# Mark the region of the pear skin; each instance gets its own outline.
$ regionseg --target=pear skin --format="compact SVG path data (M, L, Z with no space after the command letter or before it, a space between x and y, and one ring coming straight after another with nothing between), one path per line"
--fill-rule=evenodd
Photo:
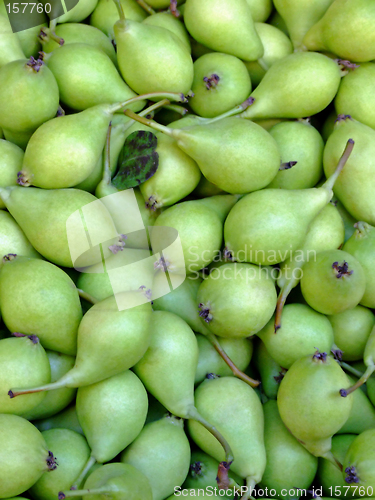
M375 455L374 451L375 437L375 428L363 432L352 442L346 454L343 464L343 475L345 482L349 484L353 483L357 486L364 486L366 491L374 493L375 485Z
M2 255L15 254L21 256L37 258L42 258L34 249L22 230L10 214L4 210L0 210L0 254ZM1 258L0 265L0 270L3 265L3 261Z

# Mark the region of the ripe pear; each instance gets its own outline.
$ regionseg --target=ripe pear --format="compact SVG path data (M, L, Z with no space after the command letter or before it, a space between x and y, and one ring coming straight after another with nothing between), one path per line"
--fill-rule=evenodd
M372 258L375 248L375 227L372 226L364 222L360 221L355 224L356 229L354 233L344 245L343 250L354 256L360 263L365 272L366 278L366 287L365 292L360 302L363 305L370 308L375 308L375 275L372 264Z
M288 56L293 52L292 44L288 36L279 29L271 25L264 22L255 22L255 28L262 43L264 48L264 53L261 59L257 61L244 61L246 67L250 75L253 89L258 85L268 70L275 62Z
M231 110L234 106L239 105L247 99L251 91L251 82L249 74L244 63L236 57L228 54L214 52L202 56L194 62L194 78L192 86L192 91L194 95L189 101L190 106L194 112L203 117L211 118Z
M311 27L320 20L334 0L319 0L312 2L309 0L304 0L296 2L292 0L275 0L274 3L276 9L285 22L292 42L295 50L301 50L302 46L302 40Z
M97 233L101 242L106 242L102 246L105 258L113 254L108 247L120 240L112 219L105 206L94 196L82 190L72 189L47 190L28 187L28 188L17 186L0 190L0 195L5 205L35 249L46 258L56 264L67 267L83 267L103 261L99 246L89 247L84 227L81 218L77 216L82 209L93 235ZM91 226L95 220L95 227ZM69 228L67 232L67 223Z
M0 210L0 255L14 254L27 257L40 258L40 256L34 249L22 230L10 214L4 210ZM3 265L3 261L1 258L0 263L0 270Z
M362 390L356 390L353 394L353 404L351 412L348 419L343 426L338 432L338 434L345 434L350 433L355 434L359 434L367 430L375 427L375 409L371 402ZM353 384L357 382L357 379L347 374L350 383Z
M256 344L254 356L254 365L259 373L263 390L268 399L276 399L280 383L286 371L286 370L276 363L267 350L265 345L259 338Z
M282 122L275 125L270 129L269 133L277 142L281 156L282 163L297 162L289 169L281 169L276 176L267 187L272 188L295 189L302 189L311 188L315 186L322 176L323 172L323 155L324 143L322 138L318 131L307 121L303 120Z
M28 420L45 419L57 414L63 410L75 399L76 391L74 388L63 388L45 393L38 393L41 394L46 394L42 402L30 410L21 415ZM74 366L75 358L55 351L45 350L49 361L51 373L50 381L52 383L58 380ZM17 398L21 401L25 398ZM13 399L10 401L17 401L17 399Z
M0 124L6 136L8 131L16 138L17 134L24 135L25 140L14 141L18 146L25 148L29 138L38 127L55 116L59 105L59 89L53 73L40 59L36 60L32 56L29 60L23 59L17 60L0 68ZM34 106L37 100L39 106Z
M226 263L212 272L202 283L198 291L197 300L200 311L199 315L209 330L216 335L226 338L244 338L259 332L268 322L275 310L277 297L274 283L265 269L247 263Z
M375 438L375 429L373 428L362 433L355 438L351 444L345 456L343 464L343 476L347 484L354 484L357 486L364 486L368 494L373 494L375 487L375 456L374 452Z
M184 21L187 29L192 37L202 44L218 52L223 52L247 61L253 61L259 59L263 54L263 46L256 32L251 14L251 10L246 0L240 0L228 2L224 0L210 0L203 2L196 0L187 0L184 9Z
M334 103L337 114L348 114L365 125L375 128L375 121L371 111L375 105L374 98L371 90L375 77L375 64L371 62L367 63L363 63L347 74L342 80Z
M201 198L208 197L220 194L225 194L224 191L219 188L209 181L202 175L200 180L195 190L193 191L193 195L197 197L197 198Z
M45 384L51 382L51 372L48 358L45 351L39 342L39 340L35 335L25 336L21 336L17 332L16 337L0 340L1 376L0 381L1 390L0 393L0 412L4 414L9 413L17 415L22 415L42 403L45 395L39 394L31 394L17 400L11 400L7 395L10 386L29 386Z
M269 17L271 13L273 5L271 0L246 0L250 8L253 21L256 22L265 22Z
M359 305L341 313L327 316L332 325L335 345L342 351L342 360L351 362L363 359L364 350L369 336L375 324L375 317L371 310Z
M90 449L85 438L81 435L71 430L65 429L53 429L42 432L42 435L46 442L49 449L53 450L54 455L56 455L58 462L58 467L50 473L45 472L37 482L30 488L29 492L32 499L39 500L53 500L57 498L58 492L64 489L68 489L75 480L79 472L84 466L90 455Z
M61 428L65 429L69 429L78 433L83 436L84 434L77 417L75 405L70 405L69 407L55 415L51 417L39 420L33 421L33 424L42 432L50 429Z
M189 470L191 453L189 442L185 434L183 426L183 420L168 414L161 419L146 425L135 440L121 453L121 462L132 465L138 470L144 473L151 485L153 496L153 500L163 500L173 491L175 486L181 486Z
M326 11L322 18L311 27L303 39L303 44L308 50L323 51L327 51L335 54L343 59L347 59L353 62L367 62L375 59L375 35L372 29L372 26L375 19L375 7L371 0L359 0L354 4L347 0L335 0ZM343 25L345 25L345 34L342 30Z
M9 21L8 16L3 13L0 16L0 68L13 61L26 58L24 53L19 39L16 33L13 33L13 31Z
M114 27L115 39L117 47L117 55L120 72L126 83L138 94L146 94L152 92L179 92L185 94L190 91L193 79L193 62L184 42L169 30L161 27L136 22L121 16L120 20L115 23Z
M14 415L0 414L0 464L0 498L8 498L16 496L28 490L42 475L46 471L53 471L57 466L52 452L48 450L47 444L39 430L24 418ZM22 468L22 473L20 473L20 465Z
M0 187L4 187L17 185L17 173L21 170L24 153L22 149L15 144L12 143L3 139L0 139ZM0 208L5 208L4 204L0 199Z
M214 373L219 376L232 376L232 371L220 356L210 341L203 335L196 333L196 337L198 342L199 353L198 364L195 379L195 383L201 383L209 373ZM248 366L250 362L253 350L252 342L246 338L239 339L223 338L220 341L220 345L239 370L244 371Z
M270 400L263 405L264 417L264 439L267 458L266 468L259 486L261 488L275 489L278 496L285 496L280 492L292 489L296 487L303 489L309 488L315 476L318 465L318 459L309 453L291 434L285 426L280 417L276 401Z
M233 377L223 377L219 378L207 379L195 390L195 400L198 410L206 418L211 421L230 443L233 450L234 460L230 468L242 478L246 478L246 483L249 488L260 482L266 466L266 454L263 435L264 431L264 417L261 403L255 391L243 381ZM197 422L189 419L188 426L190 436L201 449L218 460L223 460L223 451L210 434ZM235 408L233 415L228 420L228 408Z
M64 14L58 16L54 15L54 9L49 15L50 19L54 21L54 23L80 22L86 19L92 12L95 8L98 0L82 0L77 3L73 4L73 7L67 10L67 12L64 11ZM54 7L60 10L60 5L55 3Z
M339 66L336 62L325 55L313 52L297 52L279 60L272 65L258 86L251 95L256 101L239 116L253 120L268 118L301 118L316 114L326 108L336 95L342 75ZM281 78L284 85L277 85Z
M375 136L375 131L371 128L353 119L349 116L340 115L336 122L334 131L328 138L324 151L323 162L325 174L327 176L331 175L333 171L344 146L349 137L353 138L356 144L354 153L349 159L342 174L335 185L334 190L335 194L350 214L353 217L358 221L363 221L375 226L375 206L373 194L375 187L371 173L373 169L375 154L375 148L374 144Z
M286 373L280 384L277 401L281 418L288 429L307 450L315 456L326 458L336 464L331 452L331 438L343 425L349 417L352 408L353 398L341 398L338 389L343 383L347 383L348 378L336 361L325 353L317 352L313 355L305 356L296 361Z
M333 329L327 317L318 313L306 305L294 303L285 305L283 310L282 325L275 336L274 323L273 317L264 328L257 334L264 343L269 354L276 362L284 368L289 369L295 361L317 349L322 352L329 352L332 348L334 341Z
M306 301L312 308L321 313L330 315L339 313L357 306L364 294L366 283L365 273L360 263L352 256L348 253L341 250L328 250L316 254L315 258L305 263L302 269L303 273L301 281L301 289L303 296Z
M37 335L43 347L71 355L75 355L77 347L77 332L82 316L82 312L78 292L71 278L63 271L56 266L44 260L18 256L11 256L4 263L0 273L0 293L1 311L4 322L10 331Z
M186 46L189 52L191 51L190 39L183 23L169 12L159 12L149 16L144 19L143 23L149 25L158 26L169 30L175 34Z

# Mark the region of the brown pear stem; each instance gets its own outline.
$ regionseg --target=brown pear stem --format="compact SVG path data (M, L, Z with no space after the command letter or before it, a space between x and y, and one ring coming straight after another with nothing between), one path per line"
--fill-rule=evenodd
M181 16L181 14L177 7L177 0L171 0L170 3L170 11L172 15L176 18L182 17Z
M139 5L150 15L152 15L156 13L155 10L153 10L151 6L150 6L143 0L136 0Z
M215 349L231 370L234 375L235 376L254 388L260 385L260 381L255 380L250 377L240 370L233 362L221 346L216 336L211 333L207 333L206 335L208 339L211 343Z
M274 333L277 334L277 330L281 328L281 318L283 309L287 298L293 288L295 284L295 279L291 279L286 282L286 283L281 289L278 297L276 309L274 329Z
M342 397L346 397L367 382L367 381L375 370L375 364L371 364L373 365L368 366L365 372L364 373L355 384L353 384L350 388L346 389L342 389L340 390L340 394Z
M346 163L347 162L355 144L353 139L349 139L347 142L346 146L342 155L340 159L337 167L334 173L327 180L322 186L322 187L328 191L332 191L334 185L337 179L344 167Z
M79 289L77 288L78 293L81 298L86 300L92 304L95 304L99 302L99 300L94 297L90 294L81 289Z
M357 377L360 378L365 374L361 372L345 362L341 361L339 361L340 366L345 370Z
M71 486L70 490L77 490L77 489L93 465L97 462L95 458L91 455L85 465L78 477L75 481L73 485ZM65 495L68 496L70 495ZM80 495L75 495L78 496Z

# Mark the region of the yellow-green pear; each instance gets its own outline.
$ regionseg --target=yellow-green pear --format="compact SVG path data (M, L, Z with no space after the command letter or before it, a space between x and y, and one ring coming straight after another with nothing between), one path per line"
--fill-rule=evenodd
M0 255L3 256L10 254L14 254L27 257L40 258L40 256L32 246L26 237L24 233L17 223L10 214L10 213L4 210L0 210ZM0 258L0 270L3 265L3 260Z
M0 139L0 187L4 187L17 185L17 173L21 170L24 153L22 149L15 144L5 140ZM5 208L4 202L0 201L0 208Z

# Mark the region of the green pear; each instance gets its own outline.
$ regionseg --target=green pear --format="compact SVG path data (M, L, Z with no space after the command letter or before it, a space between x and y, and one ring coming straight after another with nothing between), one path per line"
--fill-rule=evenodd
M356 229L354 233L344 245L343 250L354 256L360 263L366 274L366 287L365 292L360 302L363 305L370 308L375 308L375 275L371 263L371 257L375 249L375 227L372 226L364 222L360 221L355 224Z
M197 333L196 335L198 343L199 353L198 364L195 379L195 383L201 383L209 373L213 373L219 376L232 376L232 371L228 366L215 349L211 342L203 335ZM250 363L253 350L252 342L246 338L239 339L223 338L220 341L220 345L239 370L244 371Z
M58 461L58 467L50 473L45 472L37 482L30 488L29 492L32 499L39 500L55 500L59 492L63 489L68 489L75 480L79 472L84 466L90 455L90 449L85 438L81 435L71 430L65 429L51 429L41 433L47 444L48 448L52 450Z
M224 0L210 0L203 2L196 0L187 0L185 5L184 14L184 19L185 25L191 36L196 40L206 46L218 52L223 52L247 61L251 61L259 59L263 54L263 46L256 32L251 14L251 10L246 0L240 0L228 2Z
M28 420L45 419L57 414L66 408L75 398L76 394L76 390L71 388L64 388L53 391L47 392L45 397L40 404L21 415ZM51 373L50 382L55 382L71 369L73 368L75 360L74 356L69 356L54 351L46 350L46 353L49 361ZM19 398L20 401L25 398Z
M339 313L356 306L361 300L365 291L366 282L365 273L360 263L350 254L341 250L328 250L316 254L315 258L305 263L302 269L303 274L301 280L301 289L303 296L306 301L312 308L321 313L330 315Z
M38 127L55 116L59 105L59 89L53 73L40 59L36 60L31 56L30 60L22 59L14 61L0 68L0 125L4 130L16 135L19 133L25 135L25 140L15 142L18 146L25 148L27 141ZM37 100L39 106L34 106Z
M375 59L375 35L372 29L372 26L375 19L375 9L371 0L357 0L355 5L348 0L335 0L326 11L322 18L311 27L303 39L303 44L308 50L327 51L335 54L343 59L347 59L354 62L367 62ZM345 24L345 33L341 28Z
M121 16L120 20L115 23L114 27L115 39L117 47L117 55L120 72L126 83L138 94L146 94L152 92L179 92L185 94L190 91L193 79L193 61L185 43L170 30L153 25L136 22Z
M336 62L325 55L313 52L297 52L289 55L273 64L267 72L258 86L250 95L256 101L239 116L250 119L275 118L300 118L313 115L325 109L336 95L342 75L339 66ZM283 85L278 84L282 78Z
M139 434L143 428L147 413L148 403L146 390L137 376L130 369L116 375L86 387L79 388L77 392L76 407L77 415L91 450L91 454L75 483L79 485L83 477L95 461L101 463L110 461L130 444Z
M17 173L21 170L24 153L22 149L15 144L5 140L0 139L0 187L5 187L17 185ZM0 208L5 208L4 202L0 201Z
M54 15L54 9L49 15L55 24L57 23L76 22L80 22L84 20L92 13L96 6L98 0L81 0L66 12L58 17ZM60 10L60 4L56 4L52 6Z
M24 233L10 214L4 210L0 210L0 255L3 256L10 254L14 254L27 257L40 258L40 256L31 245ZM0 270L3 265L3 261L1 258L0 263Z
M209 181L202 175L200 180L197 186L193 192L193 196L197 197L198 198L203 198L212 196L220 194L225 194L224 191L219 188L215 185Z
M340 313L328 316L328 318L332 325L335 345L342 351L342 359L349 362L353 361L362 360L366 343L375 324L375 318L372 311L360 305L359 305Z
M317 484L321 485L324 494L328 496L334 491L339 498L345 498L355 496L355 486L352 491L348 490L347 484L342 477L342 472L337 469L333 464L323 458L319 458L317 476ZM332 438L332 454L339 463L343 463L348 448L356 437L354 434L343 434L341 435L337 435Z
M255 391L249 385L234 377L223 377L219 378L207 379L195 390L195 400L198 411L216 427L230 443L233 450L234 461L231 465L231 469L242 478L246 478L246 483L249 488L260 482L266 466L266 454L263 435L264 429L264 419L262 406ZM201 449L218 460L223 460L223 452L210 434L197 422L189 419L188 426L190 436ZM228 408L236 408L230 419L228 419Z
M375 436L375 429L373 428L363 432L354 439L347 452L343 464L343 476L347 484L355 483L359 487L363 486L365 490L366 494L373 496L375 487L375 456L374 452Z
M320 132L325 143L326 141L327 143L328 138L331 134L333 132L337 117L337 114L334 109L326 116L326 117L324 122L321 128Z
M41 15L40 20L44 19L44 22L36 26L17 32L17 35L20 41L22 49L27 59L32 56L37 58L39 53L42 49L41 41L39 36L41 29L45 29L48 25L48 19L47 15Z
M271 13L273 5L272 4L272 0L246 0L250 8L253 21L256 22L260 22L264 23L269 17Z
M57 464L51 451L49 451L43 436L38 429L25 419L15 415L0 414L0 464L0 496L3 498L8 498L16 496L24 492L36 483L45 471L49 471L56 469ZM22 473L20 473L20 465L22 468Z
M27 257L12 256L4 263L0 273L0 291L1 313L6 326L10 331L37 335L44 348L55 350L70 355L75 355L77 347L77 332L82 316L82 312L78 292L71 278L63 271L56 266L46 261Z
M307 355L317 349L322 352L329 352L332 348L334 341L333 329L327 317L318 313L306 305L294 303L286 305L283 310L282 325L277 331L275 336L274 319L273 317L264 328L260 331L257 334L264 343L269 354L277 363L284 368L289 369L295 361Z
M254 364L259 373L263 390L268 399L276 399L280 383L286 371L273 359L267 350L265 344L259 339L256 344L254 356Z
M333 196L331 203L332 204L337 208L338 212L339 212L344 224L345 235L344 242L345 242L354 234L356 227L355 229L354 225L357 221L358 220L351 216L342 203L338 200L336 196Z
M81 23L70 23L57 25L54 32L56 35L64 40L64 46L74 43L84 43L100 49L105 52L115 65L117 65L117 60L115 51L113 45L108 37L99 29L93 26ZM46 35L41 35L44 53L49 53L60 47L60 45L56 40L52 38L49 30L43 30Z
M0 68L6 65L11 62L21 59L25 59L26 57L24 53L19 39L16 33L13 33L8 17L4 14L0 14Z
M374 107L375 103L372 102L374 98L372 92L372 83L375 79L375 64L371 62L367 63L363 63L345 76L342 80L334 102L337 114L350 114L353 118L370 127L375 129L375 121L371 111Z
M157 143L156 152L159 156L159 162L157 171L152 177L140 185L140 190L145 200L147 206L152 210L172 205L184 198L192 192L198 184L201 177L201 172L196 162L178 147L177 142L172 138L160 133L157 136Z
M99 29L113 41L115 37L114 32L114 25L118 19L118 12L115 3L111 0L99 0L95 8L90 17L90 25ZM134 21L141 22L147 17L147 14L143 8L134 0L121 0L121 4L126 18Z
M85 489L73 491L67 490L58 493L59 500L62 500L68 497L72 497L89 496L90 500L100 500L104 497L110 500L152 500L152 491L149 482L144 474L131 465L113 462L105 465L95 470L87 479L84 484Z
M0 412L4 414L9 413L17 415L22 415L42 403L45 395L37 394L31 394L17 400L10 399L7 395L10 386L29 386L45 384L50 382L51 378L51 371L46 353L35 335L22 336L18 332L15 337L0 340L1 377L0 380L1 389L0 394Z
M287 27L285 22L281 15L276 11L278 10L274 10L268 20L269 24L279 29L285 34L289 37L289 35Z
M280 171L267 187L270 188L295 189L304 189L314 187L323 175L323 155L324 143L322 138L318 131L307 121L286 121L275 125L271 128L269 133L277 142L283 163L297 163L291 167Z
M189 52L191 51L189 36L183 23L169 12L159 12L149 16L144 19L143 23L149 25L158 26L169 30L175 34L186 46Z
M334 131L328 138L324 151L323 162L325 174L327 177L332 174L348 138L352 138L356 142L355 151L352 156L348 161L342 174L335 185L334 190L335 194L350 214L357 221L363 221L375 226L375 208L374 199L372 195L374 189L373 180L371 173L373 168L375 155L375 131L371 128L353 119L349 116L340 115L336 122Z
M333 358L317 351L314 355L305 356L296 361L286 373L280 384L277 400L279 412L284 424L299 442L314 456L326 458L336 464L331 452L331 438L343 425L349 417L353 403L353 398L340 398L339 389L343 383L347 383L348 379L345 373Z
M251 78L252 87L255 88L260 82L269 68L277 61L284 58L293 52L292 44L288 36L279 29L271 25L264 22L255 22L255 28L262 43L264 48L264 53L261 59L257 61L244 61Z
M199 315L209 330L216 335L226 338L245 338L258 332L265 326L272 316L275 310L277 297L274 282L269 276L267 270L250 264L229 262L214 271L202 282L198 291L197 300L200 311Z
M84 207L84 212L90 224L95 220L96 228L102 236L99 240L110 244L102 246L105 258L112 254L109 248L110 245L119 241L119 237L109 212L102 203L91 203L97 201L96 197L84 191L73 189L45 190L30 187L26 188L18 186L0 190L0 196L9 211L19 225L34 248L50 261L65 267L84 267L103 261L98 246L88 249L87 239L82 239L84 228L78 211ZM67 233L67 223L69 228Z
M353 394L353 404L351 412L348 419L343 426L338 432L338 434L345 434L349 433L354 434L359 434L367 430L375 427L375 409L374 407L364 392L360 390L356 390ZM353 384L358 380L347 374L350 383Z
M152 496L153 500L163 500L173 491L175 486L181 486L189 470L191 453L190 449L190 445L183 428L183 420L170 414L160 420L147 424L142 430L138 436L121 454L121 462L132 465L138 470L144 473L150 483L153 495Z
M276 401L270 400L263 405L264 417L264 439L267 458L267 464L261 481L258 487L262 488L275 489L278 496L284 496L285 491L294 489L298 484L298 488L305 489L309 488L315 476L318 465L318 459L309 453L291 434L285 426L280 417ZM297 498L301 495L302 491L297 490Z
M302 46L302 40L311 27L320 20L334 0L319 0L312 2L309 0L304 0L296 2L292 0L274 0L275 8L285 21L289 34L295 50L301 50Z
M194 62L194 78L192 86L192 91L194 95L189 101L190 106L194 112L203 117L212 118L228 111L244 102L248 97L251 91L251 82L249 74L243 62L236 57L228 54L214 52L202 56Z
M39 420L33 421L33 424L42 432L51 429L59 428L68 429L74 431L82 435L84 435L83 431L79 423L78 418L76 413L76 409L75 405L70 406L57 414L51 417Z
M137 96L124 82L110 58L101 49L82 42L64 45L45 57L45 62L55 77L59 87L61 103L75 110L81 111L96 105L109 103L110 104L125 101ZM144 106L144 102L138 101L128 105L129 109L139 112Z

